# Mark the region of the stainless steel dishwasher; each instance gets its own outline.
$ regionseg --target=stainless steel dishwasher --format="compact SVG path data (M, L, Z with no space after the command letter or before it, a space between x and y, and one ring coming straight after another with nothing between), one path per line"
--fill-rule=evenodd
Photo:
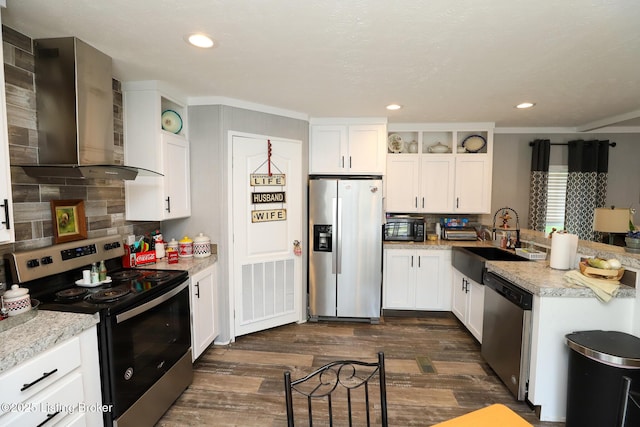
M525 400L527 394L530 358L531 332L531 315L533 295L502 277L490 272L484 272L483 281L485 286L483 328L483 338L481 348L481 353L483 357L518 400Z

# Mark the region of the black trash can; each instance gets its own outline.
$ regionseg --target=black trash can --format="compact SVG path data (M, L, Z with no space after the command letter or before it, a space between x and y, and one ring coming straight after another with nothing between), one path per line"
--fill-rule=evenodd
M567 393L566 427L605 427L617 425L619 408L624 397L622 393L624 376L631 378L631 390L640 390L640 338L622 332L593 330L566 334L567 344L571 350L569 355ZM627 426L640 426L640 411L634 407L627 412Z

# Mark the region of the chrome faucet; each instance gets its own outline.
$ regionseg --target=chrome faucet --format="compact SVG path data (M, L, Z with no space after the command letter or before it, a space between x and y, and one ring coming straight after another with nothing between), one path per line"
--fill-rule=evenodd
M517 213L514 209L508 207L504 207L497 210L494 215L493 222L493 232L495 233L497 229L496 225L496 221L498 214L502 212L504 217L503 221L505 226L501 227L497 227L503 230L516 231L516 237L515 241L513 245L509 244L510 247L519 248L521 247L519 217ZM507 228L508 220L509 216L507 211L512 211L516 218L516 225L514 229Z

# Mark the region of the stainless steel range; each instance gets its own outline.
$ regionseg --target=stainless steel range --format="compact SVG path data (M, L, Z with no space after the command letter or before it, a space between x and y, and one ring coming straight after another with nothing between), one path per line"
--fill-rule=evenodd
M121 258L124 252L119 235L73 242L11 254L9 259L11 280L30 290L31 297L41 301L40 310L50 310L83 313L99 313L98 335L103 405L113 405L113 412L105 412L105 426L152 426L191 383L192 377L188 275L187 271L140 269L122 269ZM102 260L106 262L108 279L98 285L84 284L81 271Z

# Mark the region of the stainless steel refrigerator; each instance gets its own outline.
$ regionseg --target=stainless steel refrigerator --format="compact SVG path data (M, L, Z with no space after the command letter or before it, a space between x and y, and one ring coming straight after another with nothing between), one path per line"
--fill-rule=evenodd
M382 227L383 223L382 200L382 178L378 176L310 176L309 185L309 235L310 239L308 289L309 295L309 316L312 321L321 318L368 318L374 323L379 321L381 308L382 262Z

